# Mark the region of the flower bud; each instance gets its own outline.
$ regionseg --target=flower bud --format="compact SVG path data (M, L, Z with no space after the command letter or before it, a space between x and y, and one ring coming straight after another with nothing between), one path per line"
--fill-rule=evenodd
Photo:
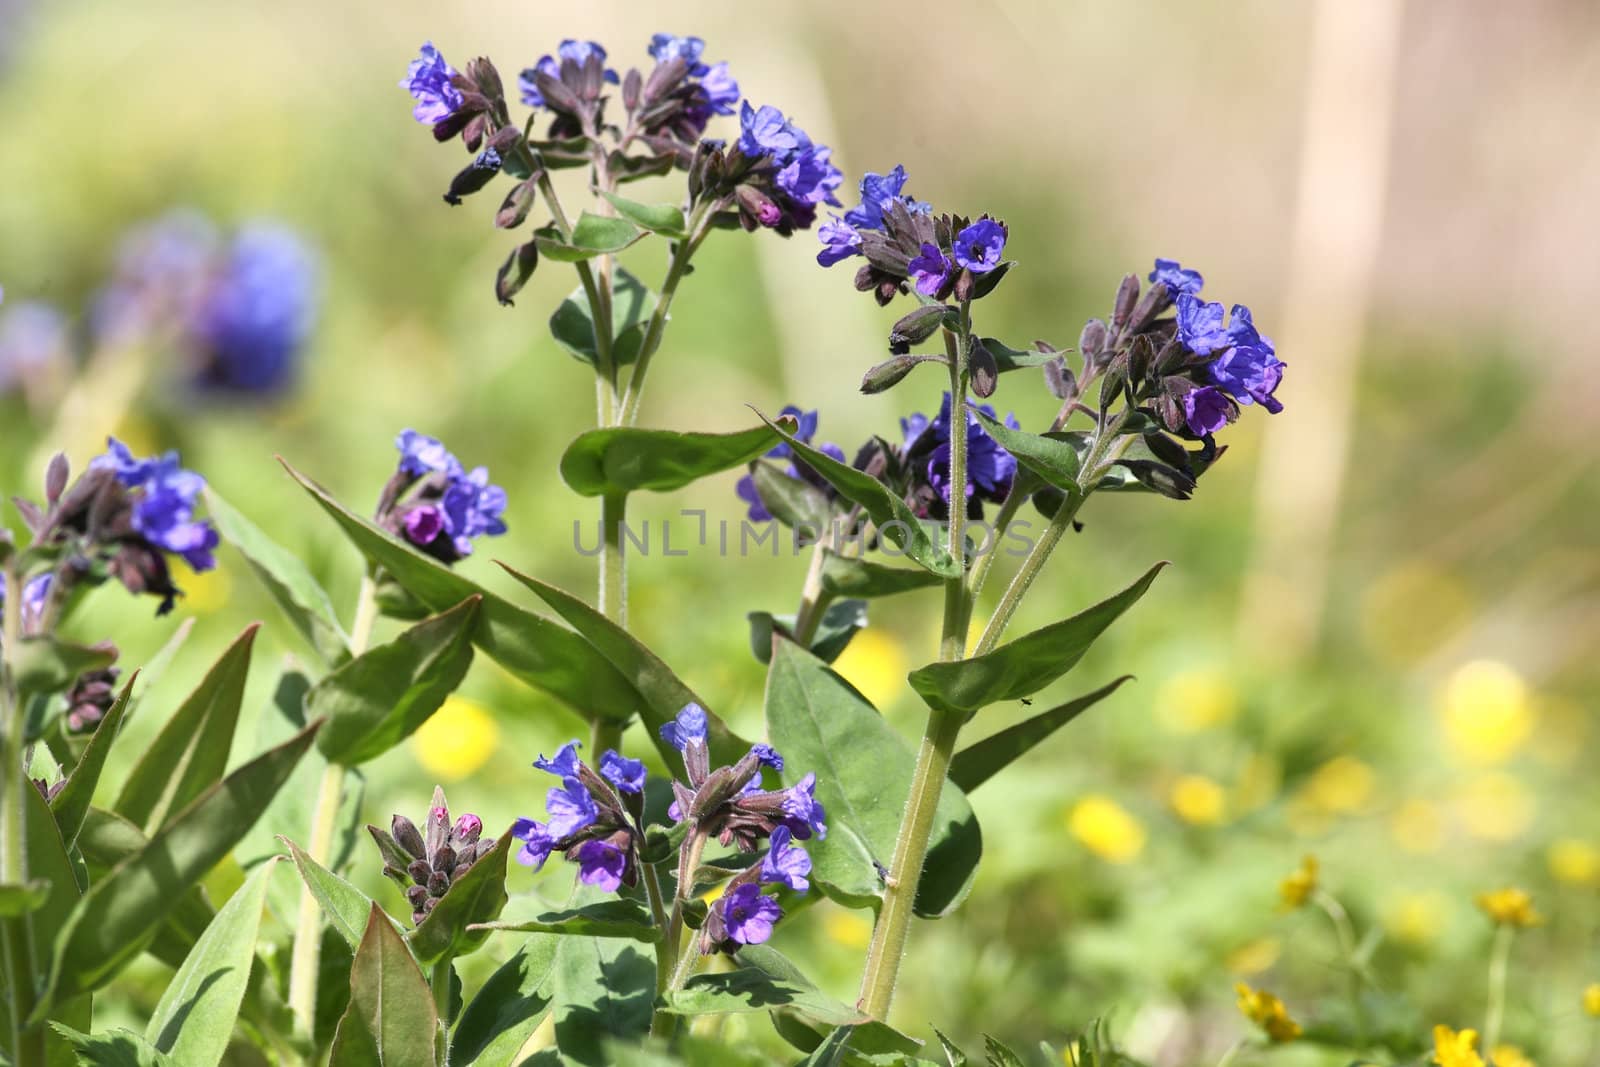
M625 109L630 113L638 107L642 85L642 77L637 68L631 68L623 80L622 97Z
M536 242L529 241L514 248L497 273L495 287L496 299L504 306L512 306L514 297L532 276L539 260Z
M505 229L513 229L522 225L526 220L536 200L537 184L535 179L531 178L512 186L497 213L494 222L495 227Z
M783 219L783 212L774 201L764 193L750 185L745 184L738 187L736 194L742 213L765 227L774 227Z
M455 850L449 843L440 847L431 859L434 870L448 875L455 870L457 855Z
M500 171L502 161L498 152L491 148L486 149L454 177L449 188L444 196L444 200L453 206L459 205L464 197L478 191L488 184Z
M48 463L45 478L45 497L48 504L53 505L57 503L65 489L70 475L70 464L64 452L57 452Z
M1079 349L1086 359L1093 357L1101 351L1106 339L1106 327L1104 321L1097 319L1091 319L1084 326L1079 339Z
M391 833L394 839L407 854L421 860L426 854L425 844L419 831L409 819L399 815L394 815L391 822Z
M1119 332L1127 325L1139 296L1140 284L1136 275L1128 274L1122 280L1115 300L1111 326Z
M861 385L861 393L871 395L886 391L896 385L907 376L916 365L926 362L944 362L940 357L921 355L898 355L869 369L864 376Z
M424 885L428 882L432 869L427 860L423 859L414 860L408 867L407 872L417 885Z
M481 835L483 825L481 819L474 814L467 813L460 816L457 820L452 832L453 841L458 845L467 844L475 844Z
M929 338L940 329L948 309L941 304L931 304L918 307L901 318L892 328L889 335L889 352L898 355L907 353L911 345L919 344Z
M1064 359L1059 357L1044 364L1043 371L1047 386L1055 397L1063 400L1075 394L1077 389L1076 379L1072 371L1067 367Z
M987 398L993 395L997 387L999 370L994 356L980 340L973 344L968 356L968 369L973 391L978 398Z
M486 147L493 149L503 157L515 150L522 139L522 133L518 128L512 125L504 125L499 128L488 139Z
M430 897L442 897L448 890L450 883L449 875L442 871L434 871L428 879L427 888Z

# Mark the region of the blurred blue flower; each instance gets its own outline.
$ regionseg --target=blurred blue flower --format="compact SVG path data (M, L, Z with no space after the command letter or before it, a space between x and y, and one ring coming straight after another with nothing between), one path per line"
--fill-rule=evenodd
M285 228L257 223L239 230L197 310L190 329L199 357L196 379L204 387L244 393L279 392L294 381L297 357L312 327L315 309L316 269L313 254L301 239Z
M688 74L694 77L700 77L706 74L710 68L701 60L705 45L704 39L696 36L680 36L659 32L652 36L648 51L651 56L659 62L666 62L675 58L681 58L689 65Z
M53 582L53 572L48 571L34 577L25 583L23 587L21 611L21 622L24 634L36 632L43 616ZM4 604L7 591L5 575L0 573L0 605Z
M399 469L409 474L419 477L435 471L454 476L460 473L462 469L460 462L438 439L408 428L398 434L395 443L401 454Z
M999 503L1008 494L1016 472L1016 460L984 430L972 408L992 418L998 417L991 405L972 405L970 401L967 416L967 483L964 496ZM949 444L952 424L951 395L946 391L938 414L932 421L919 413L902 420L907 454L928 455L924 469L926 480L948 507L951 499L951 488L948 483L950 449ZM1014 429L1021 428L1013 414L1008 414L1003 423Z
M25 301L16 303L0 311L0 395L66 364L70 357L68 330L65 319L55 308L42 302Z
M133 529L153 546L183 558L195 572L203 572L216 566L213 551L221 539L208 521L195 521L193 511L199 495L206 485L204 478L181 467L176 451L151 459L136 459L123 442L108 437L108 452L91 461L91 469L111 469L122 484L131 491Z

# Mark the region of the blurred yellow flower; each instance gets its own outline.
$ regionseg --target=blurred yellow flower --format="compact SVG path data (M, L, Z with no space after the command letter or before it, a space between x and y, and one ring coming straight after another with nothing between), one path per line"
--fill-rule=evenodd
M1299 867L1280 883L1279 892L1283 905L1288 909L1297 909L1307 902L1318 887L1319 864L1315 856L1308 854L1303 858Z
M1398 845L1407 852L1425 854L1437 852L1443 845L1445 833L1445 820L1437 805L1429 801L1415 798L1401 804L1391 817L1390 824L1391 834Z
M479 770L495 752L499 739L499 729L493 717L480 705L453 694L412 736L410 743L413 755L430 776L445 783L461 780Z
M1324 764L1314 772L1303 788L1302 794L1313 809L1322 813L1336 815L1356 812L1366 805L1372 794L1375 780L1374 772L1368 765L1351 756L1338 756Z
M1527 684L1511 666L1495 660L1479 660L1464 664L1455 670L1445 682L1441 693L1440 706L1446 737L1454 754L1467 764L1483 766L1504 762L1521 748L1533 731L1534 713Z
M1396 941L1416 946L1432 943L1442 932L1452 906L1451 899L1439 890L1426 891L1400 894L1384 912L1384 927Z
M1250 941L1229 953L1224 962L1226 969L1232 974L1244 976L1258 974L1267 970L1276 963L1281 954L1281 944L1278 939L1268 937Z
M882 710L892 704L907 687L906 675L911 668L903 645L892 633L880 628L870 627L857 633L832 667L876 707Z
M1534 820L1536 805L1534 797L1518 779L1503 772L1490 772L1471 779L1457 796L1456 805L1457 814L1467 831L1474 836L1492 841L1508 841L1516 839L1528 830Z
M1090 794L1080 799L1069 814L1068 826L1075 838L1092 853L1109 862L1119 864L1129 863L1141 853L1146 841L1146 833L1141 823L1109 797L1099 794Z
M1433 1033L1435 1048L1433 1062L1441 1067L1485 1067L1484 1062L1476 1050L1478 1035L1475 1030L1468 1029L1457 1032L1444 1025L1435 1025Z
M1600 983L1592 983L1585 988L1582 994L1581 1003L1584 1012L1593 1017L1600 1017Z
M827 913L824 925L825 934L833 942L847 949L858 950L866 948L870 942L872 930L871 923L857 911L840 908L830 908Z
M1560 882L1581 887L1600 887L1600 848L1588 841L1575 839L1561 839L1552 843L1547 852L1547 863L1551 875Z
M174 572L174 576L183 591L182 608L184 612L197 615L214 613L226 605L232 593L232 582L226 570L220 567L202 573L184 572L180 567Z
M1495 1067L1536 1067L1535 1062L1521 1051L1518 1047L1503 1043L1495 1046L1491 1053L1491 1061Z
M1290 1017L1282 1001L1271 993L1254 990L1243 982L1235 986L1238 997L1238 1008L1248 1019L1259 1026L1272 1042L1285 1042L1293 1040L1301 1035L1302 1027Z
M1226 795L1224 789L1210 778L1195 774L1180 776L1174 783L1169 794L1170 804L1178 816L1186 822L1198 826L1220 826L1226 821Z
M1475 899L1478 907L1497 924L1525 928L1542 923L1542 918L1533 906L1531 895L1524 890L1514 887L1505 888L1478 894Z
M1392 662L1413 663L1427 656L1471 619L1472 601L1468 588L1460 579L1428 562L1418 560L1405 563L1381 576L1366 590L1361 607L1361 626L1365 642L1376 653Z
M1207 667L1182 672L1169 679L1156 694L1158 714L1168 728L1180 733L1193 733L1224 725L1237 715L1239 699L1237 688L1227 673L1220 668Z

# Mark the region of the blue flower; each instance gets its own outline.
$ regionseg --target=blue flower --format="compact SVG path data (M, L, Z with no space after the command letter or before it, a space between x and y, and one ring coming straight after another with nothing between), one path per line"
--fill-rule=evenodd
M681 58L689 65L688 74L694 77L702 77L710 68L700 60L706 44L702 38L695 36L680 36L659 32L652 36L648 51L653 58L663 63L675 58Z
M736 80L730 75L727 62L719 62L709 67L699 81L699 87L704 98L704 111L696 110L701 119L701 128L710 115L731 115L735 113L735 105L740 101L740 89Z
M736 484L736 495L747 504L747 519L752 522L766 522L771 520L773 516L761 498L752 475L746 474L740 478Z
M1201 436L1218 432L1227 425L1231 411L1229 402L1220 390L1210 385L1188 391L1182 399L1186 423L1191 432Z
M920 294L931 297L936 295L946 284L955 269L955 263L943 254L937 246L931 243L922 243L919 255L909 261L908 268L909 276Z
M590 839L580 844L576 850L575 857L579 865L579 878L582 883L596 886L607 892L615 892L620 888L626 870L627 856L623 850L604 841Z
M692 743L706 744L708 730L708 715L698 703L690 703L678 712L674 721L661 726L659 731L660 737L682 753Z
M817 253L817 262L824 267L829 267L845 259L861 254L862 239L858 230L837 216L833 216L830 220L818 227L817 233L825 248Z
M409 541L449 563L472 554L474 538L500 535L508 531L502 516L508 501L504 488L489 483L487 468L479 467L466 472L457 458L435 438L407 429L398 434L395 444L401 454L399 470L417 480L440 475L444 476L425 483L402 512L389 512L389 528L402 530Z
M395 444L401 455L399 469L414 476L421 477L431 472L440 472L454 477L461 473L462 467L459 461L437 438L425 435L411 429L404 429L396 438Z
M779 772L783 771L784 761L780 753L770 745L763 743L755 743L751 749L751 754L755 756L760 764Z
M780 417L788 416L796 419L797 427L792 436L804 444L810 444L815 436L819 422L819 410L807 412L795 405L785 405L780 411ZM764 455L769 458L788 458L793 456L793 449L787 440L781 440Z
M791 154L810 145L809 137L789 121L779 109L766 104L755 110L746 100L740 110L741 133L738 146L741 153L751 159L771 155L781 163L789 158Z
M761 944L770 939L774 925L782 918L782 910L774 899L761 894L758 884L745 883L728 891L716 904L719 910L729 938L737 943L749 945Z
M907 180L907 174L903 165L898 164L887 174L868 172L862 179L859 187L861 203L844 214L844 221L857 229L881 230L884 226L884 214L896 200L903 200L909 204L915 204L909 197L902 197L902 191Z
M1148 277L1149 282L1165 284L1171 297L1175 300L1181 293L1196 297L1203 286L1203 277L1198 271L1182 268L1178 261L1158 258L1154 262L1154 268Z
M53 573L48 571L34 577L24 584L23 588L21 610L21 620L24 633L31 633L36 631L43 616L53 582ZM4 604L7 590L5 576L0 573L0 605Z
M736 485L736 495L748 505L747 518L752 522L765 522L774 518L759 495L753 475L745 474ZM818 427L818 414L816 410L806 412L793 405L786 405L780 412L780 416L794 417L798 424L793 436L802 443L812 444ZM780 459L791 459L786 471L787 476L794 479L807 480L799 467L793 460L793 449L787 440L780 442L764 454L765 458ZM841 463L845 458L842 448L832 443L822 443L817 449Z
M489 484L486 467L479 467L466 474L452 479L442 498L441 510L446 522L446 531L452 539L456 552L463 558L472 552L472 539L481 536L498 536L508 531L502 515L507 503L505 491L500 486Z
M967 416L967 483L964 496L1000 503L1009 492L1017 469L1016 460L986 432L974 413L973 408L992 418L998 417L991 405L972 405L970 401ZM951 396L947 391L944 395L939 415L931 421L918 414L901 421L907 439L906 450L931 448L925 471L928 483L948 506L952 499L948 481L952 419ZM1021 428L1013 414L1007 414L1004 424L1013 429Z
M516 857L520 863L539 869L544 865L553 849L556 839L545 825L534 820L519 817L515 822L511 832L513 837L524 842Z
M1176 301L1177 338L1196 355L1205 356L1210 355L1230 345L1232 341L1224 327L1224 306L1218 302L1206 302L1191 294L1186 293L1179 296Z
M1285 364L1276 357L1273 342L1256 332L1249 309L1241 305L1233 305L1225 337L1231 346L1207 366L1207 371L1214 382L1241 404L1261 403L1271 414L1280 412L1283 405L1273 395L1281 380Z
M305 244L289 230L269 225L254 225L239 231L194 316L191 331L200 357L196 380L202 386L248 393L280 391L294 379L296 359L314 323L316 272L313 256Z
M647 773L644 763L640 760L623 757L614 750L608 750L601 756L598 771L618 789L625 793L638 794L642 792L646 781Z
M778 172L774 180L777 188L795 203L813 206L824 203L841 206L835 194L843 179L842 171L830 162L831 150L827 146L810 145L797 152Z
M547 795L548 833L557 840L569 837L593 823L598 817L598 807L585 786L575 777L564 778L561 787L552 787Z
M760 866L760 882L782 884L797 892L806 892L809 887L808 876L812 869L812 861L804 849L793 844L791 829L781 825L774 828L770 837L770 847Z
M221 541L217 532L207 521L196 521L193 516L195 504L206 483L204 478L180 467L177 452L169 452L160 457L141 460L133 457L127 446L114 438L108 438L108 452L91 461L91 469L112 469L120 483L130 490L133 528L147 542L157 548L182 557L195 572L203 572L216 566L212 552Z
M522 102L531 107L544 107L545 102L534 78L535 73L543 73L553 78L560 78L562 60L568 60L581 67L591 55L603 62L607 57L606 49L597 42L568 39L562 41L557 50L557 55L544 55L532 67L523 71L519 77L519 86ZM605 81L615 84L620 80L615 70L605 69L604 76Z
M66 321L55 308L41 302L20 302L11 306L0 320L0 396L20 382L26 384L29 380L48 373L52 365L63 365L70 356Z
M994 219L981 218L962 230L953 240L954 258L959 265L977 274L987 273L999 266L1007 238L1005 227Z
M805 841L814 835L820 839L826 839L825 809L815 798L816 775L808 772L796 785L783 791L782 811L784 815L783 824L788 827L795 837Z
M576 750L581 747L581 742L575 739L563 745L553 758L546 758L542 753L533 763L533 767L562 778L577 777L579 772L579 760Z
M430 41L421 46L420 57L410 63L406 77L398 84L417 100L412 114L418 122L432 125L450 116L463 102L462 92L452 84L451 79L456 73Z

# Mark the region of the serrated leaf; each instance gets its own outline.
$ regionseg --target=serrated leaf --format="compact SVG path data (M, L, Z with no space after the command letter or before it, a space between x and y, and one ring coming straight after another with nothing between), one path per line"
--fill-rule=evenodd
M231 1038L255 960L255 948L265 904L267 884L276 866L276 857L257 868L217 914L164 991L146 1029L145 1040L186 1067L212 1067L221 1062Z
M338 1025L328 1067L436 1067L435 1040L439 1023L436 1007L427 982L400 936L396 933L380 907L373 905L350 974L350 1002Z
M1168 564L1164 561L1150 568L1138 581L1120 593L1076 615L1033 632L980 656L961 661L933 663L915 670L908 676L912 686L931 707L969 712L997 702L1024 698L1057 680L1073 668L1103 632L1145 594L1159 572Z
M417 927L405 939L420 964L428 965L445 956L463 956L479 948L487 938L489 932L480 926L497 918L508 901L505 885L511 834L509 828L485 855L476 860L464 875L454 879L445 894Z
M1124 675L1098 690L1041 713L964 748L953 757L949 773L950 780L969 793L1046 739L1090 707L1107 697L1134 676Z
M340 623L329 596L298 556L281 546L211 488L205 489L208 511L224 542L239 552L296 629L328 666L336 665L349 658L349 640Z
M829 595L864 598L880 597L941 586L943 582L939 576L924 570L889 566L868 560L844 557L826 550L822 575L822 587Z
M96 727L72 772L61 790L49 804L69 850L75 844L111 748L118 736L139 674L136 670Z
M614 427L589 431L577 437L564 452L559 465L563 480L580 495L591 496L638 490L668 491L678 489L704 477L737 467L769 450L779 437L766 425L735 433L719 434Z
M987 433L1021 464L1052 485L1069 493L1078 494L1077 479L1081 463L1079 453L1070 441L1014 429L974 408L974 413Z
M645 204L621 196L615 193L602 191L602 195L608 200L621 216L641 228L669 237L680 239L687 237L686 221L682 210L674 204Z
M113 810L151 834L173 814L223 778L249 672L251 648L260 624L251 624L236 638L149 745L124 784Z
M394 641L373 647L320 680L306 696L307 716L327 718L318 738L318 749L328 761L354 767L382 755L406 739L434 714L464 678L473 658L471 638L478 620L482 597L474 596L403 631Z
M561 262L578 262L621 251L642 238L646 233L625 218L597 215L584 210L572 230L570 237L564 238L552 227L542 228L534 233L540 253L550 259Z
M289 850L299 876L328 919L330 926L338 932L355 951L359 946L374 902L363 892L320 864L293 841L280 835L279 839Z
M813 860L813 878L831 898L854 907L874 906L883 895L879 868L889 866L915 767L915 753L862 695L815 657L786 641L776 645L767 680L766 717L769 740L785 755L784 783L791 786L809 771L816 774L816 796L827 812L827 838L804 843ZM925 917L941 916L956 906L969 890L983 848L977 819L960 790L949 785L942 791L927 859L917 893L916 913Z
M646 322L655 310L657 298L642 281L622 267L613 270L612 313L613 346L612 355L614 364L619 367L629 365L637 358ZM549 327L555 341L575 358L592 366L599 365L593 318L585 290L580 286L560 304L549 320Z
M286 469L328 513L369 561L383 568L424 605L441 612L475 595L483 598L473 636L475 646L525 683L546 692L586 717L599 716L623 722L642 706L641 696L584 638L544 618L518 608L430 558L406 546L343 507L322 488L286 464Z
M625 898L614 898L574 908L544 913L530 920L485 923L483 929L508 932L588 936L592 937L629 939L647 943L658 942L662 934L654 925L651 913L641 902Z

